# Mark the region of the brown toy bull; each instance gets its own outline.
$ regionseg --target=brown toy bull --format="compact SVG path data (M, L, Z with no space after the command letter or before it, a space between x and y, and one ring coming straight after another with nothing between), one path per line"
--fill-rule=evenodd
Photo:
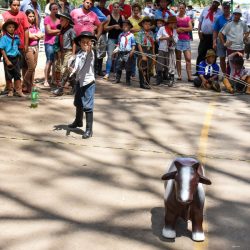
M162 176L162 180L165 180L165 192L164 196L165 210L165 225L162 231L162 235L167 238L172 238L172 239L176 237L175 225L178 217L181 217L185 220L192 220L192 239L195 241L204 241L205 238L202 225L203 219L203 210L205 199L205 193L202 184L210 185L211 181L204 176L204 171L203 167L196 159L190 158L176 158L172 163L170 167L168 172Z

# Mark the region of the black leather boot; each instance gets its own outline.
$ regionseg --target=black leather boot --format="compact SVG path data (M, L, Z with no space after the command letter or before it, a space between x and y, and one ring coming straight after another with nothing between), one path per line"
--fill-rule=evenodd
M97 74L100 76L104 76L105 75L102 70L103 58L102 59L98 59L97 63L98 65L97 64L98 70Z
M169 81L170 79L168 69L166 68L163 72L163 80L165 80Z
M159 71L157 72L156 85L160 85L162 82L163 81L162 76L162 71Z
M129 87L131 84L131 71L127 71L126 74L126 83Z
M93 123L93 112L87 112L85 113L86 117L86 131L84 132L82 137L84 138L82 139L87 139L91 137L92 137L93 133L92 129Z
M116 83L120 83L120 82L122 71L118 70L117 69L116 76Z
M170 74L169 77L170 75L170 79L168 85L170 87L172 87L174 85L175 81L174 74Z
M72 124L67 125L69 126L67 127L72 128L82 127L83 125L83 108L81 106L77 106L76 109L76 114L75 119Z

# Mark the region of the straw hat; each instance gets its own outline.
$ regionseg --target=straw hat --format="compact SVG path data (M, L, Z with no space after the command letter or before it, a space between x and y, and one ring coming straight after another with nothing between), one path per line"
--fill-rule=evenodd
M146 16L137 24L142 27L143 23L146 22L150 22L152 26L154 21L154 20L147 16Z
M216 57L215 51L213 49L209 49L206 54L205 58L211 57L213 57L211 56Z

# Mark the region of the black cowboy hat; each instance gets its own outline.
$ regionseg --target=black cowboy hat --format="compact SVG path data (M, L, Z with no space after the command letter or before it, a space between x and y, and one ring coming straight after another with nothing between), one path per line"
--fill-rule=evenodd
M83 32L78 36L74 39L75 45L76 43L79 47L80 45L79 43L82 38L86 37L92 40L97 41L96 35L95 37L91 32L85 31Z
M128 20L124 20L122 23L122 24L126 24L130 25L131 28L133 28L133 27L132 23Z
M152 26L154 24L154 20L147 16L146 16L137 24L142 27L143 23L146 22L150 22Z
M6 32L7 30L6 29L8 25L13 24L15 28L16 31L18 27L18 24L14 21L10 19L9 19L3 24L2 29L2 30Z
M74 23L69 13L64 12L64 13L59 14L61 13L55 14L56 18L60 19L60 17L66 18L70 23L72 25L74 25Z

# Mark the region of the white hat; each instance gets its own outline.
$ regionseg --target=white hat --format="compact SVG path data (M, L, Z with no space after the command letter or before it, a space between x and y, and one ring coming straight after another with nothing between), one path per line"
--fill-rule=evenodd
M242 16L242 12L240 8L236 8L235 10L234 8L233 14L241 14Z
M213 0L213 2L217 2L217 3L221 4L221 1L219 0Z

